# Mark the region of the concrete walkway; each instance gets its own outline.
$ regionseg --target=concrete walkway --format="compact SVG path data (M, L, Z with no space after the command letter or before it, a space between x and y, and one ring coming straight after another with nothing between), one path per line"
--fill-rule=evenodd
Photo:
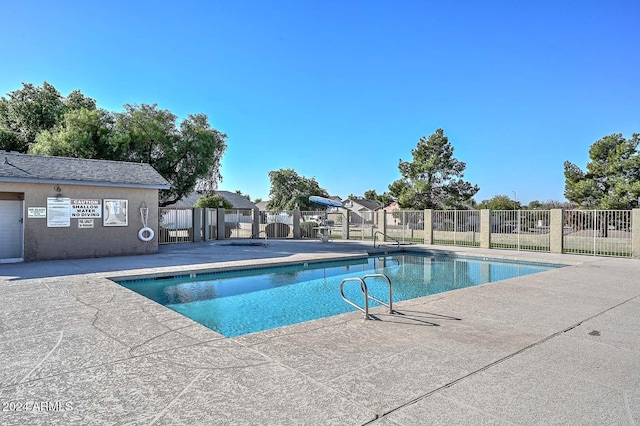
M640 425L640 264L637 260L429 246L444 251L473 255L572 264L566 268L397 303L398 316L376 311L381 321L364 321L357 312L229 339L113 283L107 277L206 269L233 265L297 261L362 253L372 248L371 243L272 241L269 247L233 246L211 243L163 246L157 255L0 265L0 425L53 424L108 424L367 425L515 425L549 424Z

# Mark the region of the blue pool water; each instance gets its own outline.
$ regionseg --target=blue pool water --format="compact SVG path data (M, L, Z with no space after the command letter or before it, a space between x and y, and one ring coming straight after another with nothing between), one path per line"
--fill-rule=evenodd
M213 273L199 275L124 281L119 284L170 308L228 337L236 336L335 315L356 310L342 300L339 289L341 280L348 277L359 277L372 273L385 273L393 283L393 298L395 302L530 274L556 268L563 265L528 263L406 253L351 260ZM388 287L383 279L367 280L369 293L382 300L388 300ZM362 306L363 296L357 281L345 284L345 295ZM370 306L378 305L374 301Z

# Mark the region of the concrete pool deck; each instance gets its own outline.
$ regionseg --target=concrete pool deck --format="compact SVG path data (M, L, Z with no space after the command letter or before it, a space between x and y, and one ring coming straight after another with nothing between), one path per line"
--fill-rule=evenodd
M184 271L251 264L310 260L349 254L360 254L372 249L372 243L271 241L269 246L224 246L222 242L164 246L154 255L0 265L0 424L115 424L364 425L388 426L442 424L470 425L591 424L640 425L640 264L639 260L438 246L424 248L482 257L503 258L570 264L565 268L396 303L397 316L374 310L379 321L364 321L357 312L233 338L225 337L112 282L108 277Z

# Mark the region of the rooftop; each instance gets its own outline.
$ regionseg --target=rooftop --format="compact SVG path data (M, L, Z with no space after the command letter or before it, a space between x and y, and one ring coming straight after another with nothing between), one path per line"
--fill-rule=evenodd
M242 195L237 193L228 191L218 190L214 191L216 195L220 195L232 204L234 209L252 209L256 208L256 204L255 204ZM179 208L192 208L201 195L198 191L194 191L175 203L166 207Z
M169 184L150 164L63 157L34 155L0 151L0 182L50 183L57 183L136 187L144 187L162 189L169 189Z

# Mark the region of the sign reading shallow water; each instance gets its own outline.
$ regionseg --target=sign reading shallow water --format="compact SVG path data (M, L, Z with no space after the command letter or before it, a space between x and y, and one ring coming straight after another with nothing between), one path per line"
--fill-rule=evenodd
M71 204L72 218L102 218L102 207L101 200L91 199L72 199Z

